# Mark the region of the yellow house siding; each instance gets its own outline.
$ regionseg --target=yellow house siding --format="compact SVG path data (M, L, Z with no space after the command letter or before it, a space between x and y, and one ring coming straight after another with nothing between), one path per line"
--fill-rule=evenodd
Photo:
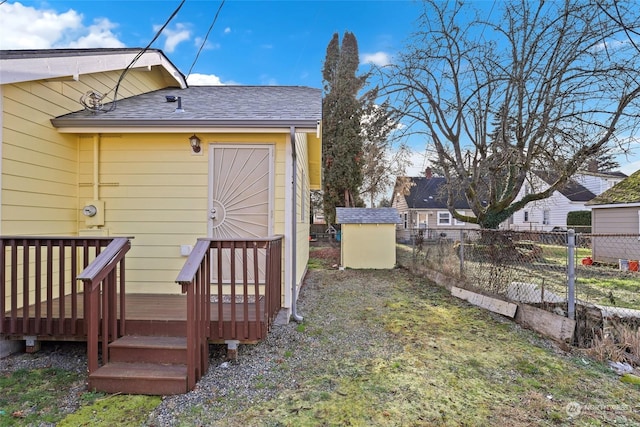
M395 224L342 224L341 233L341 250L342 266L346 268L363 269L385 269L394 268L396 261L395 232Z
M111 236L133 236L132 248L127 257L127 288L129 292L144 293L176 293L181 291L174 281L186 258L180 255L180 245L193 245L199 237L208 237L208 219L209 169L207 152L209 144L269 144L275 147L275 168L274 215L276 219L273 228L276 234L283 233L284 226L277 218L283 217L284 205L284 174L277 171L284 171L284 136L271 134L198 134L203 146L204 155L192 155L188 142L189 133L179 134L141 134L101 135L99 145L99 199L105 202L105 228ZM93 199L93 135L81 138L80 151L80 165L79 204ZM82 217L80 228L87 228Z
M119 71L80 76L79 80L49 81L45 80L2 85L3 118L2 123L2 185L1 192L2 208L0 229L3 234L54 235L76 235L78 230L79 193L78 186L78 151L77 136L61 134L51 126L50 119L82 108L78 101L87 90L96 90L106 94L114 86L120 76ZM167 86L165 73L156 67L150 71L130 71L119 88L119 98L161 88Z
M77 163L76 136L59 135L51 126L49 120L53 115L43 110L56 99L65 99L61 94L53 93L44 86L33 83L3 85L3 110L2 193L2 234L50 235L73 235L76 231ZM60 112L66 112L57 106L53 106Z
M310 188L313 190L322 190L322 146L321 139L317 138L315 134L308 134L308 171L310 183Z

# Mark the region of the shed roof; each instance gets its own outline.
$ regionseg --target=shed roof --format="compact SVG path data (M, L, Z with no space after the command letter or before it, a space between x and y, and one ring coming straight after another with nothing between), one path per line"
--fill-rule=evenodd
M315 127L322 114L322 94L320 89L300 86L195 86L187 88L167 88L119 100L113 109L111 103L105 104L101 111L95 112L86 109L61 116L52 120L54 127L113 127L132 126L177 127L186 126L217 127L224 126L257 127L284 126Z
M396 208L336 208L336 213L337 223L342 224L396 224L400 222L400 218Z

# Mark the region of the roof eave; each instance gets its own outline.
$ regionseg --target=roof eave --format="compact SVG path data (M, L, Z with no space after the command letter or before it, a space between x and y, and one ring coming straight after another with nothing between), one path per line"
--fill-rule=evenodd
M0 67L0 81L5 84L39 80L66 78L73 80L79 80L82 75L115 70L124 70L131 61L138 56L142 49L125 48L125 49L89 50L85 51L79 50L77 54L60 55L53 49L49 55L47 50L41 50L31 56L2 59L2 67ZM138 58L132 69L148 68L154 66L162 66L182 88L187 88L186 78L165 55L162 51L155 49L149 49Z
M179 131L186 129L192 130L196 128L203 130L210 129L214 130L222 128L227 129L282 129L288 131L293 127L302 132L316 132L317 120L186 120L182 119L168 120L117 120L53 118L50 123L62 133L95 132L120 132L129 131L133 133L147 132L151 129L161 129L165 131L170 128Z

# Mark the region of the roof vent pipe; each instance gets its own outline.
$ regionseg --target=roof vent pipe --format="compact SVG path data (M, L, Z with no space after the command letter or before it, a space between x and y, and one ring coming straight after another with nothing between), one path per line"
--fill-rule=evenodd
M183 107L182 109L182 103L180 95L177 99L178 101L178 105L175 111L177 113L183 113L184 111Z

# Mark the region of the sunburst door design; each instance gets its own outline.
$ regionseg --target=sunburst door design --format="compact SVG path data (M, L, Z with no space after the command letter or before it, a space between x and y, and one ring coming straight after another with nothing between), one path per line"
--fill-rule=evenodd
M211 149L211 158L209 212L210 235L214 238L226 239L233 238L260 238L270 236L271 231L273 150L271 146L226 146L214 145ZM244 271L249 270L249 280L253 281L253 268L243 268L239 250L235 260L236 270L236 282ZM226 283L230 280L230 269L231 261L229 253L224 253L223 258L223 278ZM213 280L217 281L217 262L213 262ZM259 271L260 281L264 282L263 271ZM250 266L253 262L251 255L247 261ZM258 256L264 256L262 249Z

